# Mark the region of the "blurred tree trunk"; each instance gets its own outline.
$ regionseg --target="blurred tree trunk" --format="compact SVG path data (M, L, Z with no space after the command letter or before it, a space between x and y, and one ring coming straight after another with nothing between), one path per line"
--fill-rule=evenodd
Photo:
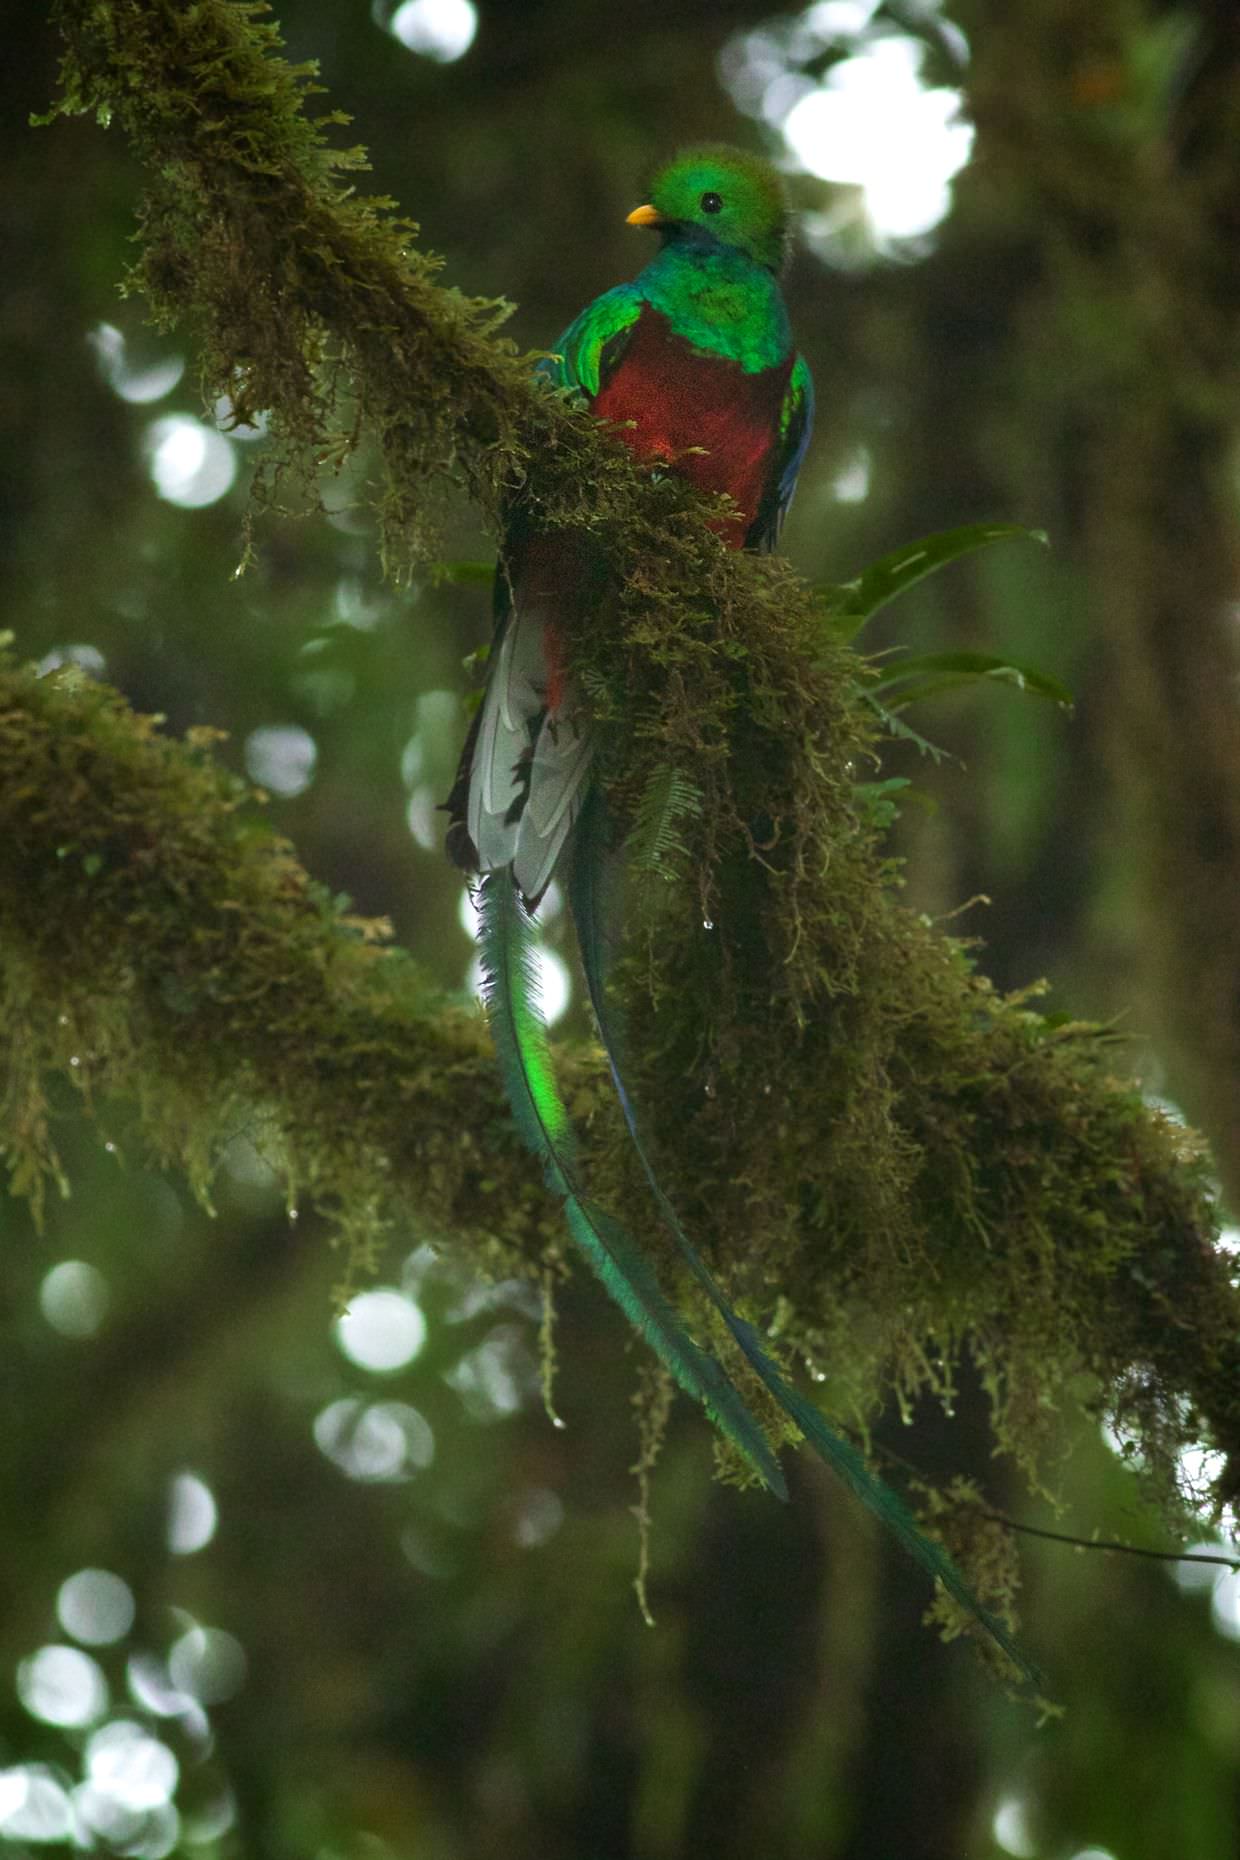
M1107 799L1098 810L1090 745L1077 752L1080 774L1066 792L1093 808L1092 873L1075 868L1081 910L1096 913L1101 886L1127 901L1126 954L1166 1062L1170 1089L1209 1137L1233 1207L1240 1207L1240 731L1236 605L1240 589L1240 378L1236 365L1240 314L1240 12L1211 2L1137 15L1119 3L1084 9L1049 2L1036 7L974 6L968 19L976 58L969 91L980 128L975 169L962 184L961 223L993 225L1006 212L1013 259L997 297L1004 316L984 387L1001 405L1015 386L1021 394L1006 420L1024 432L1024 446L992 455L1027 512L1033 501L1010 467L1040 453L1039 482L1058 476L1053 541L1080 565L1079 621L1096 642L1086 650L1082 721L1107 755ZM1032 885L1008 884L1006 918L1023 917L1035 940L1058 855L1031 866ZM958 271L985 304L997 301L992 279ZM1064 819L1056 815L1043 845L1063 845ZM974 863L964 885L990 888ZM950 231L939 264L953 263Z

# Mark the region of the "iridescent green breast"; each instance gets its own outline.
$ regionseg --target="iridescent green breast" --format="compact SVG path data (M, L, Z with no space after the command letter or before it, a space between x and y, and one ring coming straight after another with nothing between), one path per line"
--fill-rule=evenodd
M665 248L635 281L633 289L666 318L678 337L698 350L736 362L746 374L760 373L785 361L791 353L792 341L787 315L775 276L737 251L689 249L672 244Z

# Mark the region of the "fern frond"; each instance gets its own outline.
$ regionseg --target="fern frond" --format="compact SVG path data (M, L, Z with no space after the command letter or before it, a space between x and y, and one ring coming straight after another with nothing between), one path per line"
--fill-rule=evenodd
M702 816L703 796L701 790L678 770L669 766L655 771L648 780L634 812L634 822L625 849L628 868L636 876L658 876L668 881L674 880L691 856L681 832L682 822Z

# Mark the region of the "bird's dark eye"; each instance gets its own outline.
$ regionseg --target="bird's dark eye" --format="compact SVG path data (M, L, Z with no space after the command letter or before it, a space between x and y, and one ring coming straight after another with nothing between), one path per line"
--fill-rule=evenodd
M721 211L724 203L721 196L717 192L709 191L702 195L700 202L701 210L709 214L716 214Z

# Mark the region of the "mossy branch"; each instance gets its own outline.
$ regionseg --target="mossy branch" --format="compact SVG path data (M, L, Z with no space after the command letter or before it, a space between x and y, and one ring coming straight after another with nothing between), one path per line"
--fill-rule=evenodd
M3 1142L18 1186L40 1202L42 1181L58 1175L54 1110L44 1090L48 1071L70 1079L113 1137L128 1128L125 1102L137 1103L142 1137L157 1155L186 1170L206 1200L220 1151L242 1133L352 1237L372 1244L392 1215L423 1234L461 1234L489 1247L531 1252L540 1220L553 1227L552 1208L509 1144L488 1039L476 1012L435 999L407 956L383 946L386 925L348 916L246 804L251 791L212 760L210 729L177 744L115 694L71 668L44 679L0 656L0 938L6 1055Z
M595 702L613 811L629 821L661 771L672 768L702 803L676 823L695 883L662 887L644 956L629 961L628 1022L652 1129L678 1132L668 1185L737 1294L778 1304L787 1335L828 1362L859 1412L880 1386L950 1392L953 1358L967 1341L989 1379L1000 1442L1034 1460L1068 1376L1121 1418L1168 1490L1179 1448L1203 1434L1240 1457L1239 1303L1220 1254L1205 1165L1180 1132L1109 1075L1108 1044L1094 1027L1054 1028L1025 999L999 1000L957 945L903 909L851 793L869 739L848 651L824 636L814 599L783 564L730 556L677 480L650 481L586 415L533 385L526 361L497 336L498 310L443 288L403 222L339 184L361 157L334 153L304 113L307 74L283 66L259 7L222 0L61 0L68 47L63 107L118 120L153 176L135 281L163 320L190 319L201 333L207 391L230 394L240 419L270 409L280 470L341 456L366 431L382 450L384 538L396 568L427 549L427 493L447 480L465 486L491 521L514 495L593 540L612 576L606 618L573 644ZM148 1141L206 1183L217 1146L241 1121L258 1122L294 1180L367 1244L396 1220L533 1263L559 1231L555 1214L508 1130L479 1018L430 996L408 959L366 940L261 828L201 746L171 744L109 692L67 673L41 681L9 664L0 669L0 945L10 1061L4 1130L21 1185L32 1187L51 1154L44 1071L137 1101ZM600 1195L627 1193L632 1160L613 1119L598 1056L570 1048L561 1060Z

